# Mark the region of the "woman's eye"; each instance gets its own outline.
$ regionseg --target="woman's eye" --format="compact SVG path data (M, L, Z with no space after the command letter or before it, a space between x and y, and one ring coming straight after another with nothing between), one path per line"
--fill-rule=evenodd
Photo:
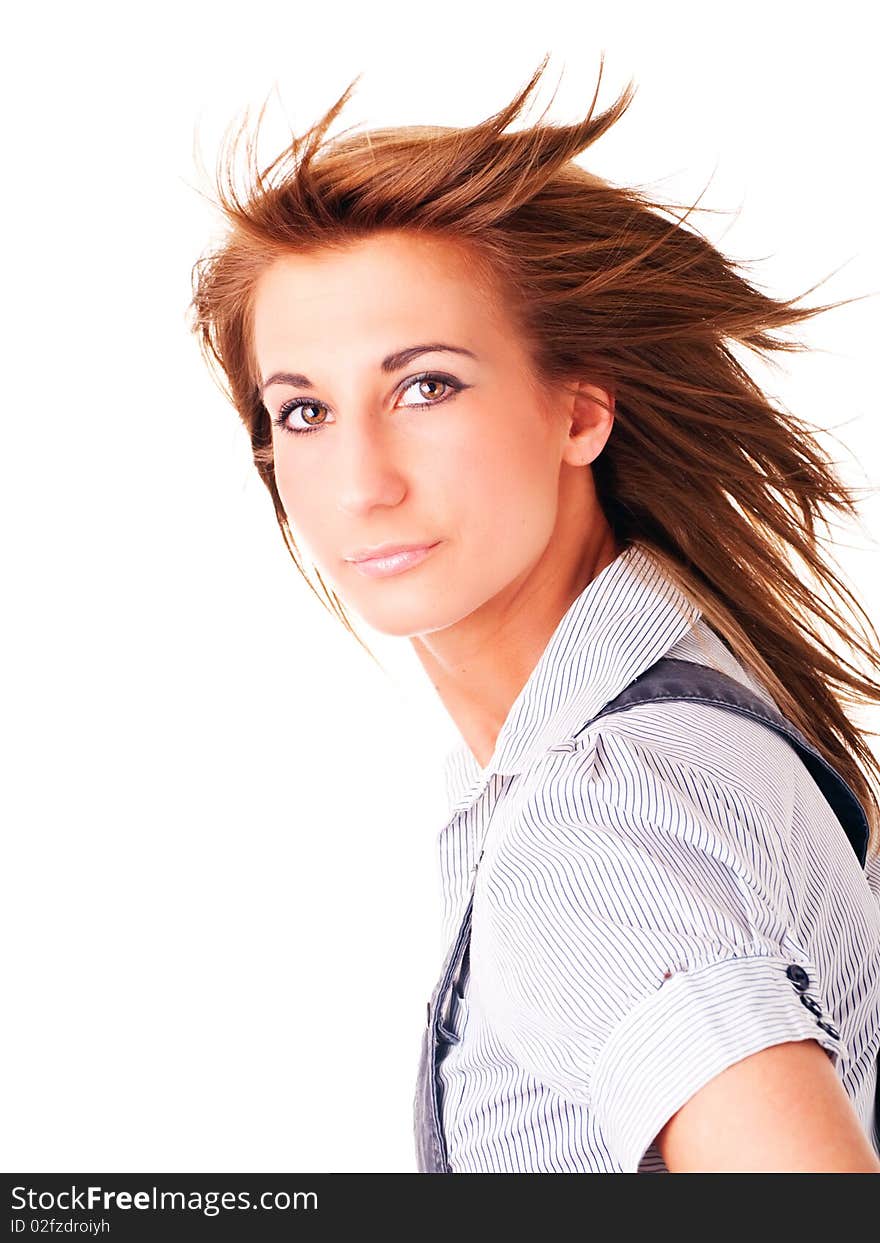
M310 432L319 430L323 423L315 421L315 416L310 413L302 416L309 425L305 427L292 425L287 421L289 416L295 411L322 411L326 410L321 404L307 399L297 399L286 403L281 406L278 417L273 420L274 424L281 427L286 431L296 434L306 434Z
M452 382L447 378L437 375L427 375L410 381L405 387L403 391L405 392L414 387L428 386L432 386L436 389L439 386L443 386L448 389L452 387ZM429 401L427 402L405 403L403 404L436 404L436 402ZM428 397L437 397L436 392L432 393L428 392ZM441 400L447 394L443 394L439 399Z
M326 408L322 403L306 398L298 398L290 401L281 406L278 416L272 420L275 425L290 433L297 435L309 434L319 430L325 424ZM426 373L410 380L403 386L402 393L406 393L412 388L425 386L429 391L421 393L429 400L402 403L407 408L436 405L467 386L448 376L432 373ZM303 411L301 417L307 425L303 426L290 422L289 418L297 411ZM451 391L444 391L437 395L437 388Z

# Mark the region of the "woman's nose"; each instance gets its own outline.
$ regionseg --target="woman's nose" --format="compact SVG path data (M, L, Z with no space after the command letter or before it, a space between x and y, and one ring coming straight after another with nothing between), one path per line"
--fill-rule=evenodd
M399 503L407 489L401 464L395 454L389 438L372 426L350 434L342 445L343 437L339 437L337 442L338 456L336 474L336 484L339 507L347 512L361 513L377 505L393 505Z

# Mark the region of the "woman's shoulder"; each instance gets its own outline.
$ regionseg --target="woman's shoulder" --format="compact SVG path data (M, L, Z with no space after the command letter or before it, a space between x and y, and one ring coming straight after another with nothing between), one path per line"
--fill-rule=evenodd
M699 791L715 796L746 800L782 826L791 815L794 788L800 779L812 780L792 744L767 723L724 706L692 700L664 700L634 704L627 709L586 723L571 748L569 768L579 779L595 787L596 794L652 792L662 804L674 791L697 799ZM699 663L731 677L773 709L778 706L764 689L702 619L665 654L667 658Z
M531 771L523 775L518 793L511 789L516 807L505 832L498 837L498 850L518 872L530 866L541 872L601 867L614 878L613 890L618 896L629 891L637 901L642 884L674 888L680 899L698 876L706 890L715 889L721 904L723 892L735 883L787 907L792 878L801 872L803 839L796 839L794 817L802 781L813 781L791 743L770 726L723 707L687 700L639 704L587 724L574 741L551 749ZM753 689L754 682L710 629L704 625L671 648L668 655L708 664ZM827 803L827 823L816 824L815 832L835 836L836 816Z
M811 877L817 857L823 859L822 882L831 893L860 891L864 903L880 890L880 862L864 874L842 825L792 741L767 723L723 706L690 700L646 702L588 723L572 742L551 750L522 782L519 822L507 839L512 850L552 842L561 858L579 857L611 859L616 870L631 868L641 876L662 858L660 881L673 875L712 874L723 887L733 881L797 907L804 892L818 881ZM777 706L711 630L703 625L675 645L668 654L678 659L699 661L732 677L772 706Z

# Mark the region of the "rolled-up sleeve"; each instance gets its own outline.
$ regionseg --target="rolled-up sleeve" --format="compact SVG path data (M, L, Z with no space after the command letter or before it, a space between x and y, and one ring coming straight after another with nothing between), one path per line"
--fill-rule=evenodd
M686 1101L721 1071L745 1057L778 1043L815 1038L828 1052L836 1068L846 1049L832 1024L820 1027L823 1011L812 986L817 974L810 963L780 956L762 955L719 959L693 970L681 969L631 1009L605 1039L592 1071L592 1105L606 1141L625 1172L634 1172L658 1132Z
M476 907L473 960L481 974L481 991L504 1042L522 1067L563 1096L588 1107L615 1166L633 1173L663 1126L701 1087L732 1064L773 1044L814 1038L827 1051L839 1073L849 1051L827 1003L826 986L792 916L799 897L788 874L789 827L785 820L788 747L779 751L779 806L766 806L741 785L693 765L676 766L629 736L601 735L593 755L572 758L572 772L556 783L553 803L536 804L506 836L504 854L493 860L490 900Z

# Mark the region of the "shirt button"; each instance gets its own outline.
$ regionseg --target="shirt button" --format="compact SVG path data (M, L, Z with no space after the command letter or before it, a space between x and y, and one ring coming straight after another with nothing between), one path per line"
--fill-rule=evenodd
M786 970L786 975L799 991L803 991L809 984L809 978L804 968L796 964L791 964Z
M804 994L801 994L800 999L802 1003L816 1016L822 1016L822 1011L821 1006L817 1003L815 999Z
M831 1025L822 1020L818 1020L816 1024L834 1038L839 1039L841 1034Z

